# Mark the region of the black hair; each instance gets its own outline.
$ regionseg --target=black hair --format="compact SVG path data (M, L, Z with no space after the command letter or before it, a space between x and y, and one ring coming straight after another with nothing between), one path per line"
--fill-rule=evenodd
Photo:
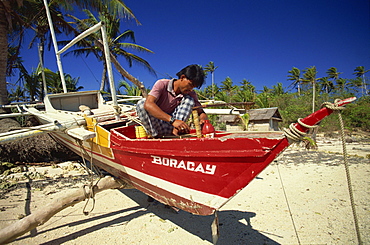
M184 68L176 74L178 77L179 78L183 75L185 75L186 78L192 81L197 88L200 88L203 84L205 80L205 73L201 66L200 65L196 65L192 64L194 65L190 65Z

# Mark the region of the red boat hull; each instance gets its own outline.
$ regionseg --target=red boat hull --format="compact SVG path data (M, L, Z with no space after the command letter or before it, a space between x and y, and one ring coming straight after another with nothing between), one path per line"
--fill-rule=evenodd
M273 132L256 137L246 138L245 133L241 139L236 135L232 138L225 137L207 138L134 140L124 139L125 132L120 133L119 129L111 130L111 147L117 163L141 174L138 178L121 173L120 178L128 179L134 187L164 203L195 214L208 215L221 207L232 197L242 189L276 158L289 144L287 140L281 133L277 134ZM131 127L124 127L122 131L127 131Z
M84 141L84 147L86 151L85 158L90 161L92 153L94 164L120 178L133 187L163 203L197 215L210 215L220 208L250 182L264 169L289 145L288 140L280 133L274 132L249 136L250 138L235 138L222 137L210 138L162 139L141 140L137 139L127 139L120 133L120 129L113 129L110 135L110 147L103 150L96 151L94 143L94 151L91 151L91 145ZM80 146L71 138L64 134L54 134L57 140L77 153L81 154ZM132 127L122 127L121 130L126 132L135 129Z
M107 135L108 144L96 144L99 140L89 140L83 142L84 151L80 151L80 145L76 144L75 140L65 134L59 133L54 134L59 141L77 153L85 152L82 156L89 160L93 158L93 163L120 178L130 185L163 203L199 215L211 215L245 187L283 151L291 143L282 132L253 133L249 132L234 134L218 132L215 138L206 138L136 139L134 126L113 126L96 125L97 130ZM330 108L324 108L301 120L308 125L314 125L325 117L333 112ZM304 126L296 123L295 128L302 132L309 130ZM352 102L354 98L342 101L340 105Z

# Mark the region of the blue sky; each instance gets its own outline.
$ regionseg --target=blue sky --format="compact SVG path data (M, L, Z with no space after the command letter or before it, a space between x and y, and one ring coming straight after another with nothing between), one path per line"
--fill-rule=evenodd
M336 67L343 78L354 78L353 71L358 65L370 69L370 8L368 0L247 0L212 1L192 0L162 1L142 0L124 0L142 24L138 26L132 21L126 21L121 25L122 31L130 29L135 32L137 43L152 50L154 54L136 53L147 60L158 73L157 78L138 65L129 69L124 59L120 59L121 64L134 76L144 83L145 87L151 87L157 79L176 74L180 69L189 64L199 64L203 66L212 60L218 68L215 72L215 81L218 85L229 76L237 86L244 79L249 80L260 91L264 86L271 87L281 81L286 88L291 84L287 79L288 71L295 67L302 70L311 66L316 66L319 77L325 76L329 67ZM64 71L75 77L80 77L80 83L86 90L99 89L102 67L92 56L88 58L62 57ZM56 71L56 62L52 52L46 54L45 66ZM22 59L30 61L37 57L36 49L26 51ZM122 79L118 73L113 72L116 82ZM206 86L211 84L211 76L208 76ZM27 68L36 67L35 62Z

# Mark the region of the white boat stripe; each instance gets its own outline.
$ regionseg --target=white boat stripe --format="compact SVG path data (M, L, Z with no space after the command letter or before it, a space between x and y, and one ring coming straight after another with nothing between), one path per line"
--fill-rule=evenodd
M138 171L128 167L121 165L110 160L109 158L94 154L94 158L114 168L127 174L157 187L165 190L192 201L217 209L221 207L228 199L223 197L203 192L189 188L161 179ZM64 142L78 151L79 150L78 146L71 144L68 140L63 139Z

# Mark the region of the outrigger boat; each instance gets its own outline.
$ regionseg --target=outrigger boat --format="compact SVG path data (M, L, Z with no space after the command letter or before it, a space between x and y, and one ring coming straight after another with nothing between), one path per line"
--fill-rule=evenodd
M117 119L116 109L104 101L100 91L83 92L52 94L47 95L45 99L45 111L24 107L27 112L36 116L44 125L34 128L30 131L12 131L12 137L26 137L41 133L50 132L53 138L98 167L121 179L130 186L139 190L159 201L167 205L181 209L197 215L209 215L218 210L235 195L244 188L284 150L311 127L333 112L333 110L325 107L296 123L284 132L280 131L257 132L249 131L235 133L222 131L216 131L214 138L197 137L194 129L189 136L183 138L177 137L151 139L138 137L137 129L140 125L133 106L119 105L121 111ZM354 97L338 102L336 106L342 106L354 100ZM89 109L88 114L78 108L82 105ZM2 134L0 138L0 142L6 142L7 135Z
M234 132L216 131L214 138L197 137L196 130L192 130L189 137L151 139L138 137L137 129L140 124L133 106L118 103L126 100L130 101L137 98L129 98L119 101L115 93L109 50L106 44L105 28L103 23L99 23L73 40L62 49L58 51L53 31L51 32L53 39L60 73L63 77L60 59L60 54L84 37L101 29L103 38L105 55L107 61L109 78L112 94L112 102L104 101L102 94L98 91L68 93L63 83L64 93L58 94L47 94L44 100L45 110L39 110L35 107L24 105L20 110L36 117L42 125L37 127L0 134L0 143L2 143L43 133L49 133L56 140L100 168L123 180L128 185L139 190L164 204L184 210L197 215L209 215L218 210L234 196L244 188L281 153L311 127L333 112L334 108L323 108L296 123L283 132L279 131L259 132ZM336 106L343 106L356 98L350 98L336 103ZM52 30L52 23L49 17L49 24Z

